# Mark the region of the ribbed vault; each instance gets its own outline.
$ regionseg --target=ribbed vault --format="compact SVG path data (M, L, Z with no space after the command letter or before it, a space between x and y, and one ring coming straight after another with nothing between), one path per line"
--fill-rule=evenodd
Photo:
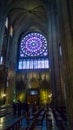
M13 4L12 3L11 9L10 9L8 14L9 20L11 25L13 26L14 30L17 30L14 32L20 32L18 33L22 32L21 33L26 30L32 30L29 28L34 28L36 30L38 29L43 31L44 33L47 28L47 9L43 2L38 0L34 0L36 1L32 0L27 2L27 0L23 1L23 0L20 1L18 3L18 1Z

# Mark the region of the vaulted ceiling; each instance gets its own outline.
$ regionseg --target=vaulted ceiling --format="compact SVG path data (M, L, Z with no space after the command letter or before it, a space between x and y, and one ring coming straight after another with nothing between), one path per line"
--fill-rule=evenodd
M18 33L19 35L24 32L35 31L39 31L45 34L47 34L48 18L47 8L46 3L48 1L34 0L36 1L32 0L30 1L24 0L21 0L17 1L11 4L11 7L8 12L9 21L11 25L12 25L14 29L14 33Z

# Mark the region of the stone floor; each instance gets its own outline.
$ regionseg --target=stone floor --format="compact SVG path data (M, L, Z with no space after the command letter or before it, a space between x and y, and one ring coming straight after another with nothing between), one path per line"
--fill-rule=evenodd
M53 115L51 108L50 111L50 117L52 120L52 127L51 128L47 127L46 122L46 116L44 117L42 125L36 125L34 129L35 130L59 130L59 129L56 124L55 119ZM28 125L25 119L23 119L22 122L22 127L24 130L27 126Z
M50 107L48 112L49 112L49 115L52 122L51 127L50 127L49 121L48 122L46 121L46 113L43 119L42 124L41 125L36 124L34 130L63 130L63 129L61 129L59 126L57 126L55 118L54 117L52 110ZM5 128L7 128L9 125L11 125L12 123L16 122L20 117L17 116L13 116L13 115L7 115L7 116L0 117L0 130L5 130ZM20 130L25 130L29 124L30 125L30 123L29 122L28 123L24 115L21 123L21 129ZM10 130L10 129L7 129ZM18 129L15 129L18 130ZM67 128L66 129L67 130ZM47 113L48 114L48 113ZM12 130L13 130L13 129ZM65 130L65 129L64 130Z

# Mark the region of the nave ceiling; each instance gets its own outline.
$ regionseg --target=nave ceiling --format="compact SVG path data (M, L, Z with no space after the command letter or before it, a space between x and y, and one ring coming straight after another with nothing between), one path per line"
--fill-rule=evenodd
M9 19L9 24L13 26L14 32L14 34L20 35L22 33L32 31L37 31L41 32L45 34L47 34L47 31L46 31L48 27L48 15L49 5L47 9L47 1L50 5L50 0L46 1L48 0L43 1L45 0L34 0L36 1L32 0L31 1L29 0L30 1L24 0L19 0L14 2L13 0L10 0L6 3L5 1L6 5L6 6L4 10L7 15Z

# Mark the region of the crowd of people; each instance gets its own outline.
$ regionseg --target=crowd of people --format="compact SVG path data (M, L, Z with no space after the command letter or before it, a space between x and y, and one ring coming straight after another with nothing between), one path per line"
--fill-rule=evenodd
M19 116L24 113L28 113L28 111L29 105L25 102L23 103L19 101L16 103L17 102L13 102L12 106L13 104L13 114L14 116L17 115Z
M23 103L19 101L17 103L13 102L12 106L13 104L13 115L16 116L14 115L22 116L20 115L24 114L26 118L30 118L28 117L33 113L35 113L38 109L38 107L36 103L32 104L31 105L26 102L23 102Z

